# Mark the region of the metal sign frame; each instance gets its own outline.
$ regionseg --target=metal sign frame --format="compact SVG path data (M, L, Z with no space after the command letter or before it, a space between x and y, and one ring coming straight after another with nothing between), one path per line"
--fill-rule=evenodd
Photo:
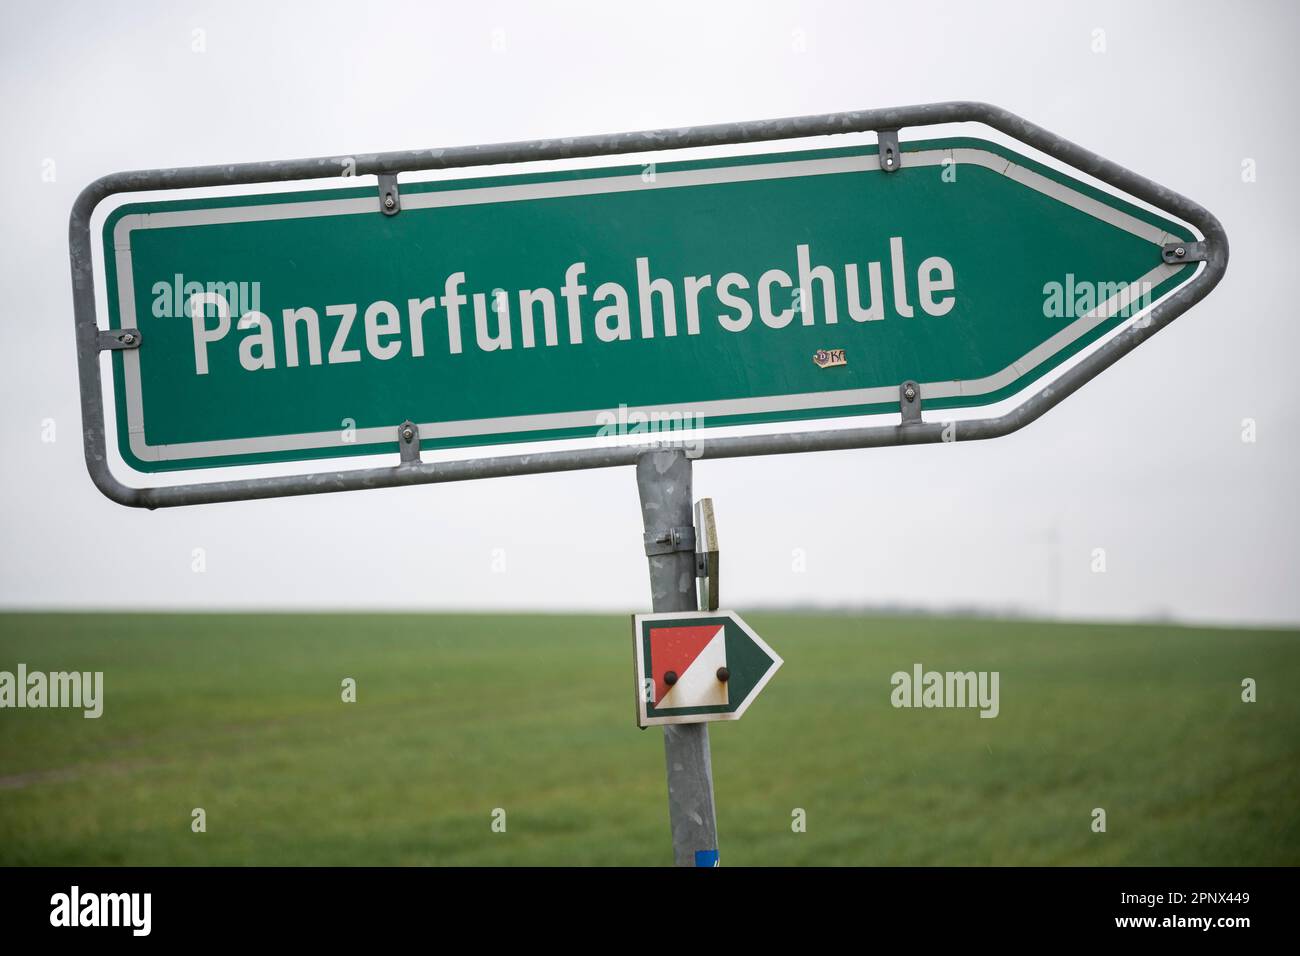
M550 140L351 156L355 176L376 175L391 194L399 172L462 168L791 139L846 133L876 132L884 155L899 160L890 171L907 165L897 146L900 128L979 122L1191 225L1203 236L1178 258L1172 248L1165 251L1168 262L1204 260L1204 267L1155 307L1013 409L998 417L962 420L954 436L943 422L923 422L915 383L900 383L901 424L706 439L700 442L700 458L709 459L987 439L1004 436L1028 425L1205 297L1219 283L1227 267L1229 249L1225 230L1213 215L1194 201L1000 108L980 102L962 101L771 120ZM104 332L97 324L90 220L99 202L121 193L338 178L341 163L336 156L313 159L123 172L96 179L77 197L70 216L69 241L85 458L92 481L109 498L126 506L154 508L631 465L646 451L639 447L588 448L427 463L404 450L398 465L154 487L134 487L119 481L109 470L99 355L103 350L135 347L127 330Z

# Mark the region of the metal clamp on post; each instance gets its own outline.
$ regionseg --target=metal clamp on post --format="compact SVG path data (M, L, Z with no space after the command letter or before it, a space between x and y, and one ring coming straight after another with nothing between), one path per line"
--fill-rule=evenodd
M107 331L99 331L97 341L100 350L126 350L139 348L142 341L142 336L138 329L127 328Z
M901 166L901 153L898 135L898 130L877 130L878 140L878 156L881 169L886 172L896 172Z
M398 434L400 458L400 465L420 462L420 438L418 426L408 419L397 428Z
M902 415L902 425L922 424L920 387L917 382L909 380L900 385L900 407Z
M1162 255L1165 262L1171 264L1178 264L1187 262L1204 261L1208 259L1208 250L1205 242L1200 241L1188 242L1177 241L1165 244L1162 248Z
M682 551L689 551L694 552L696 536L695 529L692 525L654 531L645 532L643 536L646 556L652 556Z
M392 216L397 214L400 210L400 193L396 174L378 174L378 184L381 210L385 215Z

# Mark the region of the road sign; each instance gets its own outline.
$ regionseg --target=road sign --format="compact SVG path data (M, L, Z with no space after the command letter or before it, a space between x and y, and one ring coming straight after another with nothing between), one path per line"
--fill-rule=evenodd
M393 215L373 187L126 204L109 215L103 229L111 328L134 338L112 350L119 447L128 464L144 472L399 451L398 425L415 423L421 449L599 434L617 439L688 428L898 411L900 385L914 381L927 409L978 406L1010 396L1193 275L1191 260L1166 261L1165 244L1195 249L1190 230L994 144L973 138L904 142L897 171L885 171L873 146L403 185Z
M738 719L784 661L733 611L704 611L637 614L633 618L639 726L692 723Z

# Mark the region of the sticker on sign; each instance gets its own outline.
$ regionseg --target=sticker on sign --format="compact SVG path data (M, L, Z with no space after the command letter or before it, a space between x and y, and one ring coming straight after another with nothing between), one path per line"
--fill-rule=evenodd
M638 725L675 724L739 719L784 661L735 612L725 611L642 613L633 617Z

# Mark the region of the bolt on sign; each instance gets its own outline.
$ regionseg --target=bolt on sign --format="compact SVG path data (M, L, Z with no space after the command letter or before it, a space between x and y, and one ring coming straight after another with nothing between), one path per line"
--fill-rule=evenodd
M142 472L395 452L399 423L415 423L423 449L607 434L636 417L709 427L897 411L899 383L916 381L927 410L978 406L1002 400L1049 371L1193 275L1194 264L1162 256L1165 244L1194 242L1185 227L988 141L965 138L906 142L898 171L883 169L875 147L849 147L658 164L650 177L639 166L403 184L397 213L383 208L373 187L125 204L103 226L110 327L140 337L112 354L119 452Z
M700 612L669 612L633 615L635 666L638 694L637 725L676 724L739 719L784 661L733 611L704 611Z

